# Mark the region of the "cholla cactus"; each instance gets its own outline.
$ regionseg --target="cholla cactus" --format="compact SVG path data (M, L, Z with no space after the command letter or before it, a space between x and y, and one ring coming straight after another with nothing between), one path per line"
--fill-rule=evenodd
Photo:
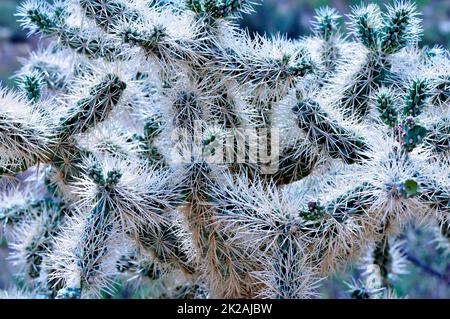
M0 206L0 219L8 232L14 261L29 284L23 295L56 298L88 298L114 292L114 282L128 277L140 279L137 285L150 285L159 297L226 298L307 298L317 296L321 280L358 259L363 263L371 285L352 284L353 297L393 296L392 280L405 269L400 247L395 241L407 223L429 224L439 233L440 245L450 245L449 238L450 64L449 53L443 49L418 49L421 28L415 4L401 0L383 10L375 5L353 7L349 24L351 38L339 27L340 14L332 8L318 9L311 37L292 40L282 37L250 36L235 25L235 18L252 11L250 1L226 0L189 0L166 4L143 0L73 0L48 2L28 0L19 7L19 19L26 30L52 39L49 47L32 54L17 74L18 92L0 91L0 173L3 179Z

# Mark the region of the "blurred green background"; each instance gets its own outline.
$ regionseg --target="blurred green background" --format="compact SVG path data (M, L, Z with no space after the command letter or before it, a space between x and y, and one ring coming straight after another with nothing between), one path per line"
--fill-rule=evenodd
M406 241L405 250L410 260L409 273L400 277L396 282L396 289L400 295L415 298L450 298L450 267L449 256L436 249L432 234L428 231L409 228L403 237ZM350 6L361 3L361 1L334 0L330 1L314 0L264 0L262 4L255 7L255 14L245 16L240 22L243 27L248 28L250 32L266 33L271 34L278 32L295 38L309 33L310 22L314 14L314 9L326 5L334 7L342 14L349 14ZM28 38L26 32L21 29L15 18L16 8L20 0L0 0L0 82L7 86L11 87L15 84L11 77L19 67L18 57L25 57L40 44L36 37ZM430 45L439 44L448 48L450 43L450 1L426 0L416 2L422 14L424 29L424 39L422 44ZM345 281L351 281L351 277L358 278L361 272L356 266L345 273L336 276L325 281L322 290L323 296L331 298L347 298ZM14 275L14 271L5 260L7 253L6 242L0 238L0 289L9 285ZM383 5L383 1L362 1L376 3ZM117 297L126 297L123 291Z

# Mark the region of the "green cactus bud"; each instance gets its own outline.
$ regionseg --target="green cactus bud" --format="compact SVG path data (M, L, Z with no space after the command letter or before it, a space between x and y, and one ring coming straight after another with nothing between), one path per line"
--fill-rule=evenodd
M406 116L411 116L415 117L421 114L426 105L428 101L429 93L428 81L424 80L413 80L408 92L408 94L405 98L404 103L403 114Z
M103 185L105 182L102 169L98 163L94 163L88 170L88 176L98 185Z
M405 198L409 198L415 196L419 194L419 184L413 179L409 179L402 181L397 184L397 188L399 192L400 195Z
M326 211L325 207L320 204L320 202L314 201L309 201L307 207L302 209L299 213L300 217L305 220L308 221L316 221L322 219L326 212Z
M119 182L122 175L118 170L112 170L107 172L107 176L105 181L105 185L110 187L115 185Z
M375 106L379 113L380 119L387 125L393 128L397 125L398 119L398 112L397 108L395 104L395 100L392 94L389 90L379 90L375 95Z

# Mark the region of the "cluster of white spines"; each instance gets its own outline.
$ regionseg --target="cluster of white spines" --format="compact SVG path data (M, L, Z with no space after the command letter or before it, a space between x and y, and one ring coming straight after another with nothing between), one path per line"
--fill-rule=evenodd
M313 24L314 36L294 41L281 37L250 36L235 26L232 18L251 11L250 2L237 0L188 0L176 7L142 0L81 0L59 1L53 5L31 0L21 5L18 15L25 28L56 40L49 48L33 54L16 76L21 94L0 93L0 174L11 175L28 170L38 176L35 181L46 201L20 200L20 188L5 193L6 203L0 205L0 219L9 225L17 223L14 260L27 271L34 289L51 297L68 298L99 296L102 289L112 293L112 279L127 275L168 281L166 296L183 292L192 296L304 298L316 296L316 287L323 277L346 266L351 259L367 255L364 264L378 266L379 285L370 290L375 296L381 288L390 293L390 283L401 255L396 244L388 245L410 220L430 221L448 238L449 188L448 163L450 82L445 72L450 66L448 54L435 49L417 50L421 30L416 7L402 0L383 11L376 5L354 7L348 24L355 41L346 40L339 27L340 16L334 9L320 8ZM228 138L232 139L227 151L237 157L240 150L236 138L245 136L243 151L255 147L257 133L264 134L265 141L279 143L278 171L266 174L263 162L210 161ZM371 297L369 290L354 286L354 297Z

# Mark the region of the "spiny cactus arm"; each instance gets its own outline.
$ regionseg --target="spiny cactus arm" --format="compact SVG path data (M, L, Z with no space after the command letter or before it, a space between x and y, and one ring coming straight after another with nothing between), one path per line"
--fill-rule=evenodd
M197 162L187 166L184 173L185 179L183 183L184 187L182 192L185 196L184 204L179 210L183 212L188 223L188 228L192 235L192 244L194 249L197 253L197 260L200 266L200 274L205 275L206 285L212 297L220 298L242 298L250 295L251 285L248 280L244 268L247 263L245 255L241 254L241 251L237 249L227 241L228 236L216 222L215 204L211 203L212 196L215 192L215 182L212 169L206 162Z
M10 163L10 165L2 165L0 168L3 172L15 172L23 170L39 162L47 162L51 155L51 144L54 138L48 119L41 114L38 107L30 104L21 96L1 89L0 94L0 162Z
M120 124L114 119L103 122L99 125L95 125L89 133L81 138L77 138L76 140L78 148L86 153L90 152L102 156L108 156L113 158L130 159L143 158L146 154L145 145L143 138L141 140L141 136L137 137L137 133L130 134L128 131L119 126Z
M101 199L87 215L86 219L80 239L80 246L76 248L76 253L75 251L77 272L74 273L72 278L64 278L69 285L74 285L67 287L77 290L80 298L84 289L88 290L93 288L97 290L103 288L104 283L96 281L103 276L102 264L102 260L108 253L109 248L108 241L112 233L113 226L112 215L105 200ZM67 291L63 289L58 292L57 298L68 298L63 294Z
M194 247L198 252L197 258L200 260L206 259L209 244L210 230L207 224L211 222L211 209L208 203L208 195L207 190L213 182L208 175L210 171L206 163L194 163L185 168L184 179L182 185L181 194L183 197L183 206L179 209L185 216L188 223L188 228L191 233Z
M86 16L94 20L98 26L107 31L114 27L118 23L129 21L137 20L141 18L137 8L130 7L128 3L124 1L118 0L107 1L101 0L77 0L79 6L83 9Z
M189 134L188 138L193 136L195 130L197 125L201 123L204 115L200 98L199 93L194 90L176 90L174 100L173 98L172 108L174 112L173 122L176 128L184 131Z
M112 265L116 260L116 248L120 250L116 245L120 245L124 235L137 229L143 225L157 227L164 219L162 214L170 204L170 197L174 192L166 187L167 181L167 175L149 170L138 162L130 163L119 157L100 157L96 158L82 158L80 165L79 174L71 183L71 193L77 196L77 205L81 209L71 220L67 227L58 238L55 251L51 253L52 264L47 271L49 279L59 287L66 285L59 293L60 297L98 294L101 289L109 289L112 277L115 273L115 269ZM86 281L90 275L93 282L84 282L84 288L80 287L79 280ZM86 247L87 251L80 256L80 247ZM80 211L88 211L87 216ZM89 207L94 202L93 208ZM82 291L86 288L86 294Z
M73 50L78 53L83 54L93 59L102 58L113 61L122 58L122 48L119 46L110 38L88 30L83 30L78 27L65 25L63 17L65 16L64 7L61 12L56 7L52 11L47 3L31 0L23 4L19 9L18 16L22 18L19 20L24 28L29 29L31 34L35 33L58 38L61 44Z
M62 236L57 242L59 248L65 256L58 256L58 250L51 258L59 259L54 261L62 265L62 271L51 274L51 278L62 280L65 284L65 288L59 290L56 298L78 298L91 293L96 294L101 289L108 289L108 278L111 274L106 263L111 256L114 240L117 240L118 232L116 223L118 219L117 213L111 199L111 195L115 190L115 186L120 180L122 176L120 172L114 169L109 171L104 175L102 169L97 165L93 164L88 170L88 174L92 181L96 186L93 195L95 199L90 201L93 205L86 215L79 214L77 224L72 225L71 230L75 232L76 238L64 238L65 235L70 235L70 231ZM69 240L76 242L76 245L64 246ZM72 292L76 295L69 294L68 296L68 291Z
M262 37L257 40L261 43L259 48L256 41L254 51L239 53L237 48L225 48L223 52L217 56L218 63L223 74L243 85L247 85L253 90L255 95L260 97L255 99L255 102L266 99L269 101L277 101L286 94L287 90L292 87L296 80L300 79L314 72L315 66L310 54L306 49L301 46L290 50L281 47L282 42L276 39L270 40ZM262 56L261 53L268 52L270 46L276 52L285 52L281 55L276 56Z
M88 150L74 143L74 141L66 140L60 140L53 146L54 153L51 159L51 168L48 176L51 187L56 187L57 191L62 191L61 186L66 185L78 178L85 169L83 165L83 160L92 153Z
M326 154L334 158L342 159L346 163L351 164L362 161L366 156L366 152L370 149L369 145L365 142L364 138L359 136L348 128L341 126L337 121L332 119L320 106L318 103L310 99L299 100L292 110L297 117L297 123L299 127L307 133L307 137L311 142L316 144L325 148Z
M351 81L346 85L341 103L343 104L343 108L359 118L364 118L369 112L368 105L369 107L368 98L379 85L388 80L386 76L390 71L391 67L391 54L392 54L418 40L420 33L420 28L417 27L418 22L415 11L415 6L407 2L398 1L394 8L388 7L388 13L382 21L380 9L375 5L362 6L353 8L353 12L350 18L350 25L352 32L361 43L369 49L364 62L353 76ZM403 31L398 30L403 27Z
M372 253L373 263L377 268L375 269L379 272L379 276L381 280L381 287L384 287L386 289L392 289L392 284L391 280L390 275L392 271L393 262L392 258L393 258L390 252L390 245L388 235L384 234L381 240L375 244L375 247Z
M426 106L430 95L429 85L426 79L419 79L411 81L411 86L409 87L407 97L406 95L404 101L403 114L406 116L411 116L415 117L421 114Z
M271 258L265 262L266 266L264 270L258 271L253 275L257 278L257 283L263 287L256 296L260 298L281 299L307 299L317 297L318 295L317 289L320 278L311 264L309 253L298 246L297 242L291 238L294 234L288 234L279 237L279 247L276 247Z
M18 190L13 190L8 192L2 196L2 206L0 209L0 221L6 225L18 224L21 220L34 212L38 217L41 211L45 211L45 209L52 209L56 210L59 206L59 204L47 198L42 199L26 198L28 197Z
M30 76L35 74L42 78L42 83L45 87L46 91L51 91L51 93L59 93L65 89L72 75L71 69L73 61L72 59L67 57L67 51L61 50L54 45L50 45L49 47L38 50L25 59L19 57L19 60L23 66L21 67L16 76L18 78Z
M150 7L140 8L137 6L130 6L130 4L120 0L107 1L95 0L79 0L78 2L84 13L88 18L93 19L97 26L113 36L120 36L123 42L132 46L138 46L142 48L147 55L152 55L165 66L175 61L187 60L188 56L188 50L182 46L183 39L172 39L164 25L154 21L146 19L143 13L155 15L162 14L158 8L152 8L153 11L149 11ZM166 9L165 14L169 15L173 13Z
M51 9L47 2L40 2L31 0L23 3L19 8L17 15L20 19L18 20L24 28L29 29L30 34L39 33L49 35L54 35L57 31L58 26L58 22Z
M435 152L444 156L449 154L450 150L450 117L445 117L440 119L439 119L427 127L429 133L425 136L424 141L425 145L429 146Z
M413 80L403 100L402 114L398 115L397 121L402 123L395 127L395 133L401 142L403 148L408 152L412 151L417 146L423 142L428 133L427 128L423 125L421 123L418 117L422 114L429 101L430 93L430 86L427 80L423 79Z
M188 38L171 36L168 31L166 26L161 24L154 24L149 28L147 24L143 23L139 24L131 23L128 25L124 25L116 32L120 35L123 42L131 46L137 46L143 49L145 54L159 62L163 69L175 64L187 64L198 63L200 56L193 48L194 44L192 40Z
M415 3L407 1L399 1L397 0L393 6L387 6L387 12L383 18L383 28L381 34L381 39L380 44L381 50L385 53L391 54L395 53L409 45L417 43L421 37L422 30L420 26L420 19L417 18L418 14Z
M61 44L71 49L75 52L86 56L87 57L92 59L103 58L108 61L113 61L125 59L124 48L117 44L109 37L95 33L92 34L88 31L83 30L77 27L63 27L58 30L58 38Z
M445 75L441 75L434 79L433 83L432 97L431 95L430 101L433 105L442 106L443 106L450 101L450 77ZM443 68L445 71L448 67L444 65ZM439 64L438 67L442 67ZM450 59L447 59L448 62Z
M419 196L420 199L438 213L438 216L443 216L445 220L449 215L450 211L450 187L434 179L428 179L422 186L422 191Z
M326 208L327 212L340 222L344 222L348 218L354 217L363 216L368 212L368 208L372 205L375 197L374 194L376 187L369 182L363 182L334 199L326 203Z
M374 107L377 111L378 115L382 122L392 128L394 128L398 124L399 118L399 114L398 109L396 103L397 97L394 91L385 87L381 87L378 91L374 93L373 99Z
M146 255L141 255L135 252L135 253L127 255L122 255L116 264L117 269L119 273L127 273L133 275L132 279L141 278L145 278L151 280L156 280L160 279L164 275L163 270L159 269L160 264L153 258Z
M369 295L370 298L396 298L395 281L400 275L405 274L407 265L407 256L404 251L404 242L398 240L397 238L389 236L386 230L389 226L389 220L383 226L382 224L378 230L381 236L378 240L377 240L368 248L369 252L364 258L362 268L364 271L362 274L368 287L370 287L372 291Z
M139 242L155 261L157 267L163 271L167 271L173 269L180 269L187 275L193 275L196 271L195 265L193 261L193 257L186 247L186 234L183 234L183 230L179 224L168 225L163 223L157 227L143 225L137 230ZM171 220L166 223L172 222Z
M105 31L111 37L125 45L126 49L124 51L128 52L131 47L140 47L147 57L151 58L158 62L165 71L169 70L175 65L190 65L194 64L199 65L199 59L203 59L202 62L206 62L198 47L204 36L200 29L202 18L198 21L180 11L169 6L129 6L122 1L109 1L100 6L90 5L88 9L83 11L87 14L88 18L94 17L94 20L99 27L104 29L105 20L108 20L109 27ZM108 6L115 7L124 5L128 8L124 11L117 14L108 13L104 16ZM104 1L89 1L91 4Z
M143 224L156 227L167 220L164 214L167 210L173 209L178 202L179 196L176 186L170 183L171 172L153 167L134 159L132 163L130 159L114 158L108 156L98 157L98 161L91 158L85 159L83 172L89 172L89 167L93 166L98 175L109 176L111 171L116 172L121 177L114 186L106 194L108 197L109 205L116 215L122 227L128 226L134 229L138 229ZM93 201L92 194L95 193L96 185L95 180L83 173L81 177L77 181L72 184L74 188L73 192L82 197L82 203L88 203Z
M236 102L233 98L231 92L225 90L225 88L217 90L218 92L217 98L213 101L212 105L213 111L213 116L218 119L220 125L221 123L225 128L229 129L235 128L239 128L243 123L242 115L239 110Z
M91 86L88 92L87 96L77 101L75 106L70 109L65 116L60 119L60 130L59 128L61 138L65 139L76 134L85 132L94 125L106 119L114 107L118 104L123 93L127 86L125 82L121 81L117 75L113 74L107 74L97 83Z
M45 200L45 204L39 205L36 202L30 209L29 213L35 216L30 222L30 215L24 221L15 231L15 239L10 246L13 250L12 258L14 263L20 265L26 275L32 279L37 279L41 274L41 270L44 258L51 249L53 244L53 238L58 232L63 219L66 214L63 204L49 200Z
M142 156L151 163L162 169L167 167L167 161L158 149L158 148L155 144L155 140L161 133L163 129L163 121L161 117L157 115L148 118L145 123L143 135L135 134L128 139L128 142L135 142L139 143L139 148L140 150L139 155Z
M314 21L312 23L312 29L315 35L325 41L329 41L337 34L339 27L339 20L341 17L338 13L334 8L326 7L321 7L315 11Z
M298 181L307 176L312 172L319 160L319 156L315 154L307 149L305 151L303 144L298 147L295 144L286 148L281 152L277 165L277 172L270 177L276 184L280 185L289 184Z
M361 255L368 241L373 238L374 220L370 212L371 206L376 202L376 194L377 188L368 182L364 182L348 189L337 196L321 203L321 200L311 200L305 205L299 209L299 216L301 219L300 227L301 233L312 239L309 245L310 251L313 255L315 262L319 267L321 274L327 274L341 269L346 266L347 262Z
M340 38L339 29L339 24L341 17L335 9L327 7L320 7L316 12L312 26L312 30L315 36L316 37L321 40L320 55L324 69L322 72L324 77L327 78L331 77L334 73L341 57L341 49L338 44Z
M348 17L350 17L350 28L351 32L357 39L360 42L368 49L374 51L378 50L379 46L380 38L380 33L382 26L382 20L380 8L374 4L370 4L366 6L362 5L360 6L356 6L352 8L352 14Z
M65 86L66 82L65 80L65 76L62 71L57 65L51 65L43 61L42 63L37 63L31 66L35 71L41 78L47 88L55 90L61 89Z
M351 115L361 121L370 113L370 97L374 91L382 84L390 67L390 62L384 57L375 52L369 52L364 58L362 62L358 65L355 72L351 75L349 80L344 81L338 104L343 111L345 115Z
M375 200L374 192L370 185L357 187L353 193L353 188L339 198L331 200L324 205L311 201L307 207L302 207L302 198L281 196L277 191L272 188L256 183L249 187L239 182L233 185L221 187L214 196L213 202L217 208L217 220L222 222L229 241L244 255L248 254L247 261L253 269L262 270L262 275L267 274L267 267L271 263L263 261L262 265L258 262L269 256L273 257L272 252L277 252L278 242L287 235L286 244L296 245L302 259L302 264L314 263L316 271L312 271L310 279L317 278L318 272L323 275L341 268L346 260L361 253L366 241L364 227L370 227L373 223L372 219L368 216L369 208ZM280 265L288 261L277 260L275 264ZM252 245L247 245L250 237ZM271 278L272 287L276 284ZM269 268L269 274L274 270ZM305 270L309 274L309 267ZM295 276L293 272L287 273ZM296 275L301 276L301 272Z

